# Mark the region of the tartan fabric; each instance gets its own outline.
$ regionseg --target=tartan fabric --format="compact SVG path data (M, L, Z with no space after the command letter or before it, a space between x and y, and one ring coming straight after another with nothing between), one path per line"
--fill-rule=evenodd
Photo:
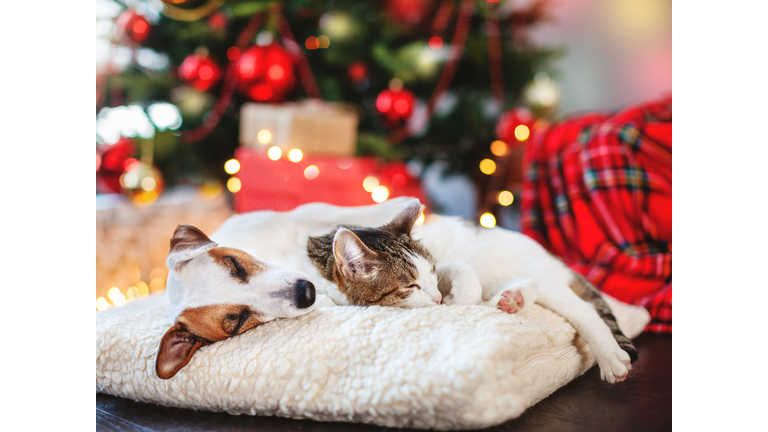
M524 155L525 172L521 204L523 232L536 240L605 292L624 302L642 305L650 311L653 319L645 331L671 333L671 312L672 226L671 221L672 173L672 98L668 97L628 108L613 115L591 114L570 118L553 125L539 124L535 127Z

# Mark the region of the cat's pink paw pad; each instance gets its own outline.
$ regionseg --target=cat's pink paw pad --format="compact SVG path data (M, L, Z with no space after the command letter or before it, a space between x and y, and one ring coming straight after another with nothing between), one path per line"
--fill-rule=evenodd
M523 306L524 304L523 298L519 291L514 292L510 291L505 291L500 294L501 297L497 304L497 308L501 310L510 314L518 313L518 308Z

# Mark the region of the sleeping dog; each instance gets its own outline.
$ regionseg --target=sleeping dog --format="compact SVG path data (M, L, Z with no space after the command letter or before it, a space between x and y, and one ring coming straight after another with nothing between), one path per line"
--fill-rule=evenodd
M315 296L314 288L340 305L423 307L438 304L483 304L510 313L524 311L535 301L567 318L590 345L605 380L613 383L624 380L637 353L630 340L623 335L606 303L591 284L526 236L503 229L483 229L458 219L433 215L422 226L414 227L421 211L418 200L394 199L377 206L347 208L318 203L302 206L288 213L260 212L235 216L226 221L210 239L193 227L180 227L174 237L168 260L169 268L168 290L169 310L177 321L162 340L157 363L158 377L170 377L188 362L195 350L205 344L234 335L274 318L296 316L309 311Z
M292 211L283 213L263 211L231 216L210 238L197 228L189 225L178 225L171 239L167 263L169 270L166 286L169 314L175 323L166 333L161 340L156 361L156 374L163 379L169 379L185 366L200 347L240 334L260 324L279 318L289 318L306 314L323 302L316 303L316 283L322 285L322 292L328 292L328 283L319 278L306 257L307 238L311 235L322 235L340 223L364 225L378 225L390 220L409 199L397 198L381 204L364 207L338 207L321 203L307 204ZM333 305L327 298L324 304Z

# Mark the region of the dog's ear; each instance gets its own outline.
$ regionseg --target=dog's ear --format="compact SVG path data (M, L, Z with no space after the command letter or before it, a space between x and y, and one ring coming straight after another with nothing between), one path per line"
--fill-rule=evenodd
M333 240L333 252L337 265L342 273L348 278L353 280L357 280L371 273L373 269L372 263L377 259L376 253L370 250L359 238L355 233L345 228L340 228L335 234Z
M199 229L191 225L178 225L170 241L170 248L167 260L167 264L169 269L173 270L175 265L181 262L186 261L199 254L215 247L219 246L209 238Z
M156 360L156 372L158 377L162 379L170 379L182 368L190 361L194 353L201 347L209 344L210 342L196 336L187 330L183 324L177 323L167 331L161 340Z
M410 235L413 226L420 216L421 210L421 205L419 199L414 199L406 204L406 206L387 224L382 227L399 234L405 234Z

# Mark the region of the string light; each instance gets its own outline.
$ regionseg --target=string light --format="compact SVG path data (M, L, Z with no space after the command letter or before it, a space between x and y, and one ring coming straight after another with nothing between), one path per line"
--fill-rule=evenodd
M492 213L485 213L483 214L482 214L479 221L481 226L485 227L486 228L491 228L495 227L496 223L496 220Z
M260 143L265 145L269 143L272 139L272 135L270 131L266 129L262 129L257 135L257 138Z
M305 42L305 46L308 50L312 50L316 49L320 47L320 44L318 38L313 36L311 36L307 38Z
M375 202L380 203L386 201L389 195L389 190L384 186L380 185L376 187L375 187L372 192L372 198Z
M480 162L479 167L481 171L481 172L487 175L490 175L494 173L496 169L496 165L494 161L490 159L484 159Z
M443 44L443 43L442 39L438 36L433 36L433 37L429 39L429 47L432 49L438 49L442 48Z
M226 53L228 59L231 60L237 60L240 58L241 54L240 50L235 46L229 47Z
M142 189L148 192L152 191L154 190L156 186L156 182L154 178L149 177L145 177L141 182Z
M303 153L298 149L291 149L288 153L288 158L290 161L295 163L301 161L303 157Z
M227 182L227 189L232 193L236 193L240 191L242 186L240 179L236 177L231 177Z
M508 149L508 146L504 141L498 140L492 142L490 148L492 153L497 156L503 156L507 153Z
M126 292L126 296L129 300L133 300L137 297L139 296L139 290L135 287L130 287Z
M328 48L330 44L330 40L328 36L322 35L318 37L319 48L322 49Z
M503 191L498 194L498 203L504 206L508 206L514 201L514 197L512 193L508 191Z
M140 281L135 284L136 287L139 291L140 296L145 296L149 294L149 289L148 285L144 282Z
M225 172L231 175L237 173L240 169L241 167L239 161L235 159L231 159L226 162L224 166Z
M99 297L96 301L96 308L100 311L106 310L106 309L110 307L110 306L107 301L104 297Z
M379 186L379 181L376 177L370 176L369 176L364 179L363 186L366 192L373 192L374 189L378 186Z
M126 302L125 296L122 293L119 288L113 287L108 291L108 296L115 306L123 306Z
M304 175L306 179L311 180L315 179L319 174L319 169L318 167L314 165L309 165L304 171Z
M528 127L525 125L520 124L516 127L514 131L515 136L519 141L523 141L527 140L530 135L530 131Z
M271 160L275 161L280 159L282 155L282 150L278 147L274 146L269 148L268 152L268 156Z
M149 288L151 292L155 292L164 290L165 288L165 278L159 277L152 279L149 284Z

